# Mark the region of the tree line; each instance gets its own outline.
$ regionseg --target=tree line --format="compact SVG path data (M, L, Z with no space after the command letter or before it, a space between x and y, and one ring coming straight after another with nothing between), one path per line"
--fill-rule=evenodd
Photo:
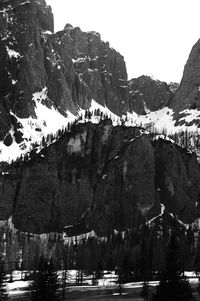
M173 231L166 246L165 262L163 267L157 276L159 283L154 291L150 290L149 280L150 282L153 273L151 265L149 264L150 254L147 257L143 252L143 257L139 264L142 270L142 276L143 286L141 290L141 296L144 300L155 301L167 301L171 300L176 301L191 301L195 300L189 281L184 274L181 255L183 251L181 247L181 240L177 235L175 231ZM52 301L69 299L68 298L66 291L69 274L65 266L58 272L55 263L55 259L46 257L42 254L39 258L38 264L36 270L32 272L32 279L29 286L29 294L32 301ZM118 290L120 294L126 289L122 286L126 283L135 281L134 272L130 264L130 258L126 255L117 267L114 269L117 276L117 280ZM97 280L103 277L103 266L99 263L95 266L95 270L91 269L87 269L87 266L77 266L76 285L81 285L83 282L83 270L88 274L95 271L93 275L92 282L93 286L97 284ZM0 300L7 300L8 294L6 287L6 274L4 269L5 265L1 256L0 263ZM198 241L198 255L196 258L196 264L199 265L199 260L200 248L199 250L200 241ZM197 291L200 295L200 284L198 284ZM197 274L199 274L199 266L196 270ZM92 258L93 257L88 257L88 263Z

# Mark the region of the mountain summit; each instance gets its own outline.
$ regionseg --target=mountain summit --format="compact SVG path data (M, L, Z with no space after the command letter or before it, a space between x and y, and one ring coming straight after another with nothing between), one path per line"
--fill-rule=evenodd
M99 33L93 32L84 32L78 27L74 27L70 24L66 24L65 29L54 34L54 23L51 8L47 6L44 0L12 0L0 2L0 93L0 141L0 148L3 154L7 152L5 147L12 146L12 152L19 156L30 148L30 144L41 141L42 136L56 131L69 121L76 118L80 109L90 109L92 99L102 106L107 108L119 116L133 111L139 114L145 114L150 110L154 111L168 104L173 96L169 86L165 83L145 77L128 81L126 67L123 56L112 48L110 48L109 43L102 41ZM8 160L8 156L4 156L2 160ZM16 156L11 156L13 160Z
M184 69L183 77L181 81L180 85L176 93L171 107L177 111L180 111L186 109L200 109L200 40L198 40L196 44L193 47L190 54Z

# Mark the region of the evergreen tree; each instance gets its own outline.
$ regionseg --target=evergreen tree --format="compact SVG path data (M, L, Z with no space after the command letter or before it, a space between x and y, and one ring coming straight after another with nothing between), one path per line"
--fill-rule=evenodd
M45 137L43 135L42 139L42 143L41 141L42 147L43 147L47 146L46 145Z
M34 280L32 285L31 286L31 292L32 294L31 299L34 301L56 301L60 299L59 296L59 287L60 287L57 274L54 268L52 260L48 261L43 257L45 256L41 256L40 259L38 269L34 276Z
M197 291L200 296L200 277L198 281Z
M144 281L141 293L141 297L145 300L143 301L147 301L149 296L149 282L145 281Z
M89 110L87 108L85 111L85 119L88 119Z
M164 271L161 276L161 280L157 288L156 293L153 297L152 301L167 301L171 300L176 301L189 301L194 300L189 282L185 277L181 268L181 258L180 251L177 238L174 232L170 240L167 253L166 260L166 267Z
M121 296L122 292L123 284L125 283L123 271L121 267L119 267L118 269L117 267L116 273L118 276L117 282L118 286L119 293Z
M8 296L7 291L7 287L5 281L6 283L6 274L4 268L4 263L1 258L0 265L0 301L2 301L7 300Z
M145 240L143 239L141 247L141 251L140 266L140 276L141 280L147 281L150 280L151 274L151 270L152 266L151 262L152 258L150 258L148 250L146 244Z
M198 237L198 241L197 248L194 260L194 270L197 276L198 274L199 276L200 270L200 234Z
M131 270L132 265L130 261L129 256L125 255L125 256L121 264L117 270L116 271L116 272L118 276L118 280L117 280L119 292L121 296L123 285L124 284L133 280L133 275L132 268Z
M93 284L96 284L97 280L103 278L104 273L103 271L103 267L101 261L99 261L95 268L94 272L93 273Z
M68 279L69 281L70 276L69 272L65 269L64 271L63 269L61 282L62 294L62 300L65 300L66 292L66 283Z
M88 119L91 119L92 117L92 112L90 111L88 111Z

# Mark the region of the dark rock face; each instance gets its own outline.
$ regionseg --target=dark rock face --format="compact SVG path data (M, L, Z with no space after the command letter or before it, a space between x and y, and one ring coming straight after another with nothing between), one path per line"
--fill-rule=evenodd
M127 98L128 94L127 75L124 59L119 53L109 47L109 43L102 42L99 34L95 32L90 32L86 33L81 31L78 27L72 29L71 27L65 27L62 39L66 39L66 35L72 40L71 45L71 51L74 62L74 66L77 74L81 81L85 82L90 92L90 96L102 105L106 105L112 111L120 115L128 109ZM80 104L84 108L84 103Z
M66 115L67 109L76 115L78 106L82 108L89 108L92 97L98 102L108 107L114 112L120 114L128 110L127 96L128 96L127 76L125 64L123 57L113 49L110 48L108 43L101 41L99 34L94 32L84 33L78 27L74 28L68 23L63 31L53 34L54 27L51 9L46 5L45 1L27 0L28 1L17 0L13 1L3 1L0 5L0 79L1 111L0 120L1 126L0 139L4 138L12 124L10 112L21 118L26 118L30 116L35 117L33 93L41 91L45 87L47 87L48 97L51 101L51 104L59 110L61 114Z
M187 62L185 66L182 80L171 105L173 109L177 112L178 112L187 108L191 108L195 109L196 108L200 109L200 93L199 89L200 85L200 40L198 40L196 44L193 47L190 54Z
M40 31L47 30L53 30L53 16L50 7L45 6L45 1L37 1L22 1L17 0L13 1L2 1L0 5L1 12L0 17L0 63L1 67L0 74L0 88L1 102L3 106L1 116L2 129L1 140L10 127L12 123L10 112L11 111L20 117L25 117L34 116L34 104L32 100L32 93L41 89L45 86L47 77L45 71L43 61L43 52L40 41Z
M1 195L0 203L1 211L0 219L5 219L12 215L14 224L17 229L27 232L38 233L57 231L62 231L65 226L72 225L71 230L73 235L93 230L100 235L107 235L115 229L121 230L134 227L160 213L160 203L164 204L168 211L179 217L183 222L190 223L200 216L199 208L200 178L199 166L195 155L189 154L181 148L163 140L153 141L150 136L141 134L139 128L114 127L107 121L98 125L92 124L80 124L74 127L71 133L66 133L60 140L44 150L33 159L21 165L16 164L10 168L9 173L2 174L0 179Z
M200 185L199 181L200 173L199 165L196 158L196 154L189 154L186 149L183 149L175 146L169 142L161 139L153 143L155 154L155 186L160 199L161 199L166 208L168 212L172 212L174 216L178 216L178 218L186 223L191 223L200 216L200 194L199 196L200 189Z
M161 81L152 79L151 77L145 76L140 77L129 81L129 110L134 111L139 114L145 114L149 111L155 111L169 105L171 101L174 94L174 89L171 89L171 85Z
M54 28L53 17L51 9L43 0L15 0L1 1L0 8L0 95L1 99L0 118L0 139L3 140L12 126L11 112L20 118L35 117L35 103L33 99L33 93L41 91L46 87L47 91L46 105L53 106L58 109L60 113L66 116L68 110L76 115L78 107L85 109L89 108L92 99L102 105L106 105L110 110L119 115L134 110L142 115L145 111L145 103L150 110L155 110L169 103L172 94L167 84L152 80L148 77L141 77L128 82L126 68L123 56L109 46L109 42L103 42L99 34L95 32L82 32L78 26L74 28L68 23L63 30L57 33L53 33Z

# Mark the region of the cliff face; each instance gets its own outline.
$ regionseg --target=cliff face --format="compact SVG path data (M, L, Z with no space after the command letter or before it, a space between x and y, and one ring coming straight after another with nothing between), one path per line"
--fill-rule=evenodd
M113 49L110 48L108 43L101 42L100 35L94 32L84 33L78 28L73 28L68 24L63 31L53 34L53 16L50 8L46 5L45 1L28 0L26 1L15 0L13 1L2 1L0 5L0 62L1 66L0 71L0 79L1 110L0 120L1 126L0 139L4 138L13 125L15 131L19 130L20 126L16 121L15 117L26 118L30 117L37 118L35 111L35 102L33 99L33 93L41 91L46 87L47 89L47 97L44 102L46 106L55 108L66 117L68 111L77 114L78 107L85 108L89 108L92 97L98 102L109 107L114 112L120 114L129 108L126 101L128 93L126 68L123 57Z
M114 128L108 121L97 126L90 124L77 126L72 133L66 133L64 137L30 161L10 168L9 174L1 174L1 219L5 219L12 215L16 227L22 230L38 233L63 230L66 225L75 225L75 232L94 229L98 232L108 233L115 227L120 229L137 225L148 216L152 216L159 211L159 202L164 203L167 208L188 222L198 217L199 169L196 158L184 153L176 147L162 142L152 142L152 138L141 134L138 128ZM37 96L32 96L46 87L45 97L38 96L43 105L56 109L59 114L66 116L68 111L77 114L78 107L89 108L92 99L120 115L128 110L143 114L149 110L154 111L170 103L174 105L183 88L185 81L188 87L195 82L198 72L198 65L195 58L198 51L198 43L194 47L185 71L185 76L173 102L171 85L143 76L128 82L124 58L106 43L102 41L99 34L94 32L83 33L78 27L74 28L68 23L63 31L53 34L53 16L51 10L44 1L29 0L1 1L0 12L0 91L1 102L0 119L0 137L8 145L12 143L12 136L7 132L12 130L16 142L21 143L23 138L21 131L22 126L17 118L25 119L31 116L34 120L38 118L35 109ZM196 70L188 82L188 75L195 65Z
M165 205L167 211L173 213L173 215L185 223L191 223L199 217L200 211L200 187L199 180L200 172L198 163L195 154L190 153L185 149L176 146L168 141L159 140L153 143L155 155L155 186L161 202Z
M167 83L152 79L151 77L145 76L138 77L140 78L133 79L129 81L129 110L134 111L139 114L145 114L151 111L155 111L160 109L169 105L172 99L174 94L174 90L171 84L167 84Z
M78 77L86 86L90 97L94 99L99 103L108 107L112 111L120 115L128 109L127 96L128 98L127 74L124 59L119 53L109 46L109 43L101 41L100 33L92 32L82 32L79 27L74 28L67 24L63 32L58 33L70 54L73 60L76 73ZM79 103L81 107L85 108L84 94L81 94L82 98Z
M43 88L46 83L47 77L44 66L43 59L44 61L42 46L41 48L40 31L53 30L53 16L50 8L48 7L44 8L44 1L38 2L38 6L34 1L16 1L1 1L0 8L0 52L1 50L0 61L1 66L0 75L1 79L0 84L0 89L2 112L1 122L3 123L1 129L1 140L13 124L12 116L10 114L11 111L21 117L25 117L34 116L34 104L32 100L32 93Z
M199 53L200 47L200 40L198 40L196 44L193 47L190 54L187 62L185 66L183 75L182 80L173 100L172 104L172 108L174 108L176 112L178 112L184 109L190 108L195 109L199 109L200 105L200 94L199 90L200 84L200 51Z
M25 232L40 233L64 230L65 226L71 225L70 235L88 232L93 230L100 235L107 235L115 229L121 230L137 227L140 223L153 217L160 213L160 203L164 204L168 211L179 217L183 222L191 223L200 216L199 208L200 178L199 166L195 155L189 154L181 148L161 139L153 141L150 136L143 134L139 128L113 127L110 121L105 121L98 125L92 124L80 124L72 128L72 133L67 133L56 142L29 161L22 164L14 164L5 173L5 168L0 178L1 184L0 200L1 214L0 219L7 219L11 214L16 228Z
M10 1L1 1L0 8L0 103L0 138L8 146L15 140L19 145L24 139L23 123L19 120L31 117L36 121L38 117L36 110L38 100L50 109L54 109L62 116L68 117L68 111L76 115L79 108L86 109L90 107L92 98L98 103L109 108L113 112L120 116L128 111L134 110L140 114L144 114L146 106L151 110L155 110L168 104L172 94L168 86L164 83L153 81L147 77L143 77L128 82L126 68L123 56L109 46L109 42L103 42L99 34L95 32L82 32L79 27L73 28L70 24L66 25L63 31L53 33L54 27L53 17L51 9L43 0ZM45 97L37 96L36 92L41 92L45 91ZM47 124L44 115L44 124Z

